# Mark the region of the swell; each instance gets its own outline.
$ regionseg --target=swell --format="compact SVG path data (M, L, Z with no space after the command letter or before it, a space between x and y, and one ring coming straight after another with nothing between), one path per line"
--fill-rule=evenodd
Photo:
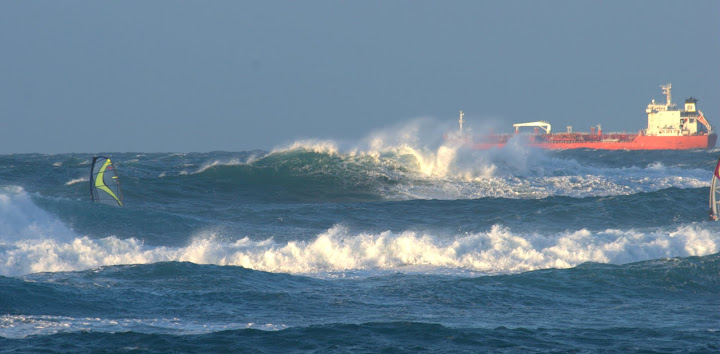
M271 343L289 341L290 345L372 345L379 340L394 345L425 343L429 349L444 343L440 338L459 338L457 344L512 346L552 345L578 349L595 349L607 344L603 338L611 336L619 349L634 345L669 350L674 345L716 349L717 314L707 312L718 304L720 254L706 256L655 260L616 266L588 263L569 269L553 269L498 276L456 276L397 273L374 277L317 279L284 274L275 274L234 267L207 266L173 262L144 265L105 267L91 271L37 274L21 278L0 278L2 298L10 314L0 317L0 340L10 347L24 344L36 348L67 342L72 345L104 345L109 348L127 348L128 337L148 348L161 348L165 345L193 345L204 342L223 346L252 345L254 338L265 338L259 345L281 351L285 345ZM607 312L623 314L619 316L600 315Z
M200 198L220 201L257 202L309 202L318 201L331 202L340 200L349 201L364 201L381 199L377 191L385 182L382 177L376 177L370 172L354 166L346 165L335 156L310 153L286 154L281 158L271 155L249 164L235 165L216 165L204 168L197 173L175 176L168 176L158 179L139 181L142 183L147 182L147 188L155 190L160 196L168 198L195 199Z
M216 184L215 195L221 190L268 199L305 202L322 201L347 201L429 199L449 200L487 198L537 199L555 196L586 197L624 195L650 192L670 188L696 188L708 186L708 173L703 169L667 166L656 161L650 162L643 167L625 166L618 167L580 163L563 155L532 150L516 152L510 151L468 151L442 146L436 150L419 149L408 146L400 146L381 151L338 153L334 151L314 151L301 147L286 151L273 152L245 165L215 165L188 176L189 180L183 181L191 185L206 186Z
M288 203L327 202L357 202L383 200L441 199L446 200L487 198L538 199L556 196L566 196L580 198L645 193L671 188L699 188L708 187L714 158L702 153L682 152L626 152L570 151L549 152L518 147L485 151L466 150L450 146L441 146L432 148L402 144L375 149L369 148L340 152L334 147L297 144L292 147L271 152L254 151L234 153L220 152L200 154L111 154L120 172L120 178L128 204L190 201L212 205L218 202ZM71 199L86 200L89 156L66 154L62 155L18 155L0 156L0 184L22 186L30 192Z
M1 346L11 351L46 351L53 352L60 348L64 351L173 352L244 352L248 351L267 352L290 352L297 351L328 352L343 351L412 353L423 352L461 352L474 353L479 351L506 352L529 351L613 352L644 351L675 352L716 352L719 348L714 334L700 331L666 330L662 331L645 328L630 328L588 329L584 328L562 329L545 328L535 329L498 327L489 329L451 328L435 324L411 322L375 322L359 324L334 324L288 329L272 332L251 329L226 331L200 335L175 335L147 334L134 332L108 333L85 332L35 337L24 339L0 339Z
M484 232L496 225L521 233L533 232L545 234L555 234L568 230L587 230L594 232L610 229L626 230L678 226L707 221L707 201L709 189L704 187L690 189L672 188L626 195L581 198L556 196L538 199L488 198L461 200L425 200L330 202L310 205L284 202L272 203L258 193L259 203L234 193L224 197L212 197L204 193L202 198L173 200L168 197L130 203L123 209L100 207L83 200L60 199L28 194L23 191L9 193L4 221L0 226L7 229L3 236L29 237L33 232L51 237L72 233L62 228L75 230L78 234L98 238L113 235L122 239L134 237L153 245L183 246L197 235L209 232L227 239L250 238L254 240L271 237L280 242L307 240L339 224L354 232L380 233L386 231L421 231L444 237L465 233Z
M483 199L468 201L412 201L302 207L273 206L250 211L234 207L180 210L185 206L163 209L97 208L90 203L41 198L40 208L21 187L4 188L0 198L0 272L6 276L38 272L78 270L107 265L172 261L190 261L195 263L245 266L253 269L295 273L318 273L351 270L387 270L410 266L462 269L485 272L514 272L553 267L569 267L588 261L618 264L663 257L707 255L718 251L717 224L701 222L704 218L704 188L693 190L671 189L637 195L581 199L557 197L534 200Z
M323 280L284 274L276 274L235 267L221 267L210 265L199 265L183 262L161 262L150 264L100 267L96 269L72 272L38 273L17 278L0 276L3 309L8 315L41 316L49 315L59 317L56 322L71 321L75 318L81 319L94 316L144 319L148 315L163 318L171 318L178 315L178 309L183 308L181 312L191 317L202 317L206 312L211 318L213 312L222 311L222 307L237 307L244 303L270 303L277 300L277 295L322 284ZM53 321L51 318L35 317L39 320ZM112 324L98 322L97 326ZM222 306L212 300L213 295ZM61 328L61 324L48 330Z

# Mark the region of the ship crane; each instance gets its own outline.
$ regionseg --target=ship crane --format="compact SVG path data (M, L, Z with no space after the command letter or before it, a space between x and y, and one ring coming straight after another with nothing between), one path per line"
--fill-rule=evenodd
M550 134L551 130L551 124L547 122L543 121L538 121L534 122L520 123L513 124L513 127L515 127L515 131L517 134L519 127L538 127L543 129L546 133L546 134Z
M709 134L710 133L712 132L712 127L708 121L705 118L702 111L698 110L699 114L697 118L706 128Z

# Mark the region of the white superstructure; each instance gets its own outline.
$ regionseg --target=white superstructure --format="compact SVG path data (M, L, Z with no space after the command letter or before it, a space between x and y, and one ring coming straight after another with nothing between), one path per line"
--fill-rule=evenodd
M654 98L645 110L648 115L648 124L644 135L651 136L680 136L695 135L706 130L709 133L712 129L707 120L703 117L702 112L696 110L696 99L692 97L686 100L684 110L679 110L676 105L672 103L671 88L671 84L661 85L666 98L666 103L662 104L656 103Z

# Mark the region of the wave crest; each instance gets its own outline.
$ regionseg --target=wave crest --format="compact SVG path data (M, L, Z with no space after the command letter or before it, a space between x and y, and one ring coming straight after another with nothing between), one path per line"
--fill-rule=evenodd
M472 150L447 141L433 146L421 144L422 129L416 123L372 134L359 145L341 150L336 142L317 140L299 141L282 149L278 149L254 162L252 166L280 168L292 165L297 176L334 176L346 181L365 180L370 189L388 199L474 199L486 197L519 198L541 198L553 196L587 197L621 195L655 191L668 188L696 188L709 186L708 171L701 169L689 169L683 166L667 166L660 162L652 162L642 167L605 167L588 162L579 162L556 152L532 148L526 145L522 139L511 139L503 149ZM337 186L329 185L329 189Z
M507 228L496 226L486 232L447 237L412 231L351 234L345 227L335 226L310 241L291 241L284 244L277 243L271 239L261 240L240 239L230 243L214 232L201 233L188 245L180 248L160 247L152 248L133 238L123 240L113 237L94 239L79 237L67 242L50 239L20 241L0 248L0 274L13 276L37 272L73 271L120 264L145 264L168 261L190 262L200 264L231 265L264 271L303 274L322 274L347 271L359 271L418 270L431 272L454 269L460 272L511 273L550 268L570 268L586 262L621 264L668 257L704 256L720 251L720 237L714 232L695 224L671 230L609 230L593 232L584 229L552 235L530 234L517 234Z

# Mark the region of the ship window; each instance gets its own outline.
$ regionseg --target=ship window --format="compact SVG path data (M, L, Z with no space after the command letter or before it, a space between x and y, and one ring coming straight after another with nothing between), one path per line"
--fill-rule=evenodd
M695 121L695 119L690 119L690 123L694 123Z

